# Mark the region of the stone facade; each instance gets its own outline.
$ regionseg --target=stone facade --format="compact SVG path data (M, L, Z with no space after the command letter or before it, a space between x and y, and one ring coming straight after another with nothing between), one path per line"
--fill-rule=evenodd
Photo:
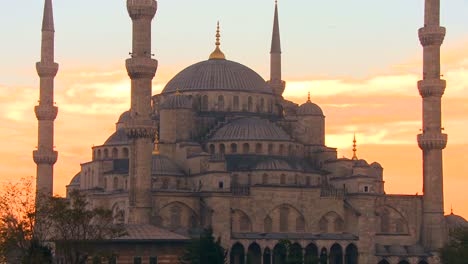
M119 249L119 263L149 263L149 258L158 257L161 263L176 263L182 247L190 237L199 234L201 229L211 227L228 250L230 263L284 263L286 249L280 240L292 241L289 250L303 255L306 264L317 258L323 263L370 263L413 264L438 263L436 251L445 241L446 222L443 216L442 151L446 144L446 135L441 133L440 108L445 82L440 79L440 49L445 31L439 25L439 0L426 0L426 26L419 31L424 51L424 79L418 84L423 101L423 133L417 137L424 156L424 195L390 195L385 193L382 166L376 162L370 163L355 156L351 159L337 157L337 149L325 146L325 117L321 108L309 99L300 106L282 97L285 86L281 73L281 53L278 6L275 10L271 51L271 75L268 81L246 66L226 59L220 48L220 32L218 26L216 48L207 60L190 66L175 76L160 94L152 96L152 81L158 65L151 55L151 23L158 7L155 0L127 0L127 8L133 23L133 50L126 66L131 82L131 109L121 115L116 125L116 130L103 145L92 147L92 160L81 165L81 170L67 186L67 192L76 189L86 193L92 205L108 208L113 211L115 222L128 224L129 229L139 231L120 241L109 241L96 247ZM53 122L58 110L53 104L53 79L59 67L53 61L53 24L51 0L46 0L44 16L42 59L37 66L41 81L41 99L36 111L39 122L39 146L33 157L38 166L38 188L51 193L52 170L57 154L53 149ZM464 220L451 215L448 222L462 224Z

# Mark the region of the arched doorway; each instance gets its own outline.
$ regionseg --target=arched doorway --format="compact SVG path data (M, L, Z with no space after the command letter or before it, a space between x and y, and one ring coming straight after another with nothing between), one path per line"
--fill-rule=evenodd
M254 242L249 246L247 256L247 264L261 264L261 250L260 246L256 243Z
M271 251L268 247L264 250L263 257L263 264L271 264Z
M280 243L274 247L273 254L273 264L286 264L286 256L287 254L285 245L284 245Z
M288 264L303 264L303 254L301 245L297 243L293 243L295 244L291 245L290 250L289 248Z
M232 246L230 254L230 263L233 264L245 264L245 252L244 247L239 243L237 243Z
M349 244L346 248L345 253L345 264L358 264L358 251L357 247L353 244Z
M328 262L328 257L327 250L326 248L322 248L320 253L320 257L319 258L320 264L327 264Z
M342 247L338 244L334 244L331 248L330 250L329 263L332 264L343 264L343 254Z
M319 259L318 254L318 249L316 245L312 243L305 248L305 252L304 263L307 264L315 264L317 263Z

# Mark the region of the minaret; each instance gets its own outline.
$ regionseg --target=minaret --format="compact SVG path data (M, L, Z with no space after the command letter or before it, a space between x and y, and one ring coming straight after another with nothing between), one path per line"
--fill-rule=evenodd
M353 144L353 150L352 148L353 153L352 160L358 161L356 160L358 160L357 153L357 147L356 143L357 143L355 134L354 133Z
M275 9L273 29L270 56L271 56L270 63L271 63L270 68L270 79L268 82L274 93L276 95L281 97L284 91L285 87L285 83L282 79L282 75L281 68L282 70L281 61L281 47L280 34L279 23L278 8L278 4L275 0Z
M35 108L35 113L38 120L38 143L37 150L33 151L33 157L34 161L37 165L36 192L36 204L40 204L40 200L53 195L53 167L57 160L58 154L54 149L54 121L58 113L58 109L54 104L54 79L58 71L59 65L54 62L54 34L55 34L53 17L52 0L45 0L42 29L41 61L36 64L37 72L40 78L40 90L39 103Z
M441 80L440 65L440 48L443 42L445 35L445 28L440 27L440 0L425 0L425 18L424 27L419 30L419 39L424 49L423 70L423 80L418 82L418 88L423 100L422 107L423 118L422 123L422 133L418 135L418 144L423 153L423 216L422 243L425 248L430 251L435 251L442 247L446 239L444 212L442 150L446 147L447 141L447 135L442 133L441 118L441 98L444 93L446 85L445 80Z
M158 3L154 0L127 0L127 9L133 23L133 49L131 55L132 58L126 60L126 66L128 74L131 79L131 100L130 119L126 125L126 131L130 141L129 182L130 186L129 191L129 223L134 224L148 224L150 220L151 206L151 178L152 156L153 146L156 134L156 130L151 118L151 107L152 81L157 70L158 62L152 58L151 47L151 23L156 13Z

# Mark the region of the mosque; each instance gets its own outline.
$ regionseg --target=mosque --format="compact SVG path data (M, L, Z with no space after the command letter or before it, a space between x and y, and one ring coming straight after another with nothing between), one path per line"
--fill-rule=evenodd
M423 156L424 195L397 195L385 193L382 165L357 158L355 142L353 158L338 158L336 149L325 145L325 116L321 108L309 99L299 106L283 97L285 82L282 77L279 17L277 3L275 8L271 48L270 77L266 80L249 67L227 59L220 46L220 31L218 23L215 49L207 59L187 67L171 79L160 94L152 95L152 84L158 65L151 52L151 24L157 9L156 0L127 0L127 8L133 23L133 50L126 66L131 82L131 107L117 119L115 132L101 145L92 147L92 160L81 164L81 169L67 187L67 193L77 189L85 193L93 205L112 209L115 222L127 224L129 234L114 245L121 254L113 263L178 263L180 248L204 228L211 227L228 252L229 262L233 264L255 263L272 264L286 263L287 251L301 255L305 263L356 264L418 264L439 263L436 251L445 244L448 227L467 224L464 219L452 214L444 218L442 152L447 142L447 135L441 132L441 100L446 84L440 77L440 49L446 32L439 22L440 0L425 0L425 26L418 31L424 51L423 79L417 83L423 104L422 132L417 137ZM53 169L58 154L53 148L53 128L58 109L53 103L53 83L59 66L54 61L54 32L52 0L45 0L41 61L36 64L41 81L39 105L35 109L39 125L38 148L33 154L37 169L38 193L52 195ZM287 250L281 240L289 240L291 245Z

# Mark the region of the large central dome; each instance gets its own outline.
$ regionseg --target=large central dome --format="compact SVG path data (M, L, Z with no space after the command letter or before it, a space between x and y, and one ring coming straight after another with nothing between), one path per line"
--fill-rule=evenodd
M182 92L185 91L189 92L194 91L224 91L247 92L272 94L271 89L267 86L265 81L261 76L251 69L239 63L223 59L212 59L200 62L190 66L179 73L167 84L162 93L174 93L178 91Z

